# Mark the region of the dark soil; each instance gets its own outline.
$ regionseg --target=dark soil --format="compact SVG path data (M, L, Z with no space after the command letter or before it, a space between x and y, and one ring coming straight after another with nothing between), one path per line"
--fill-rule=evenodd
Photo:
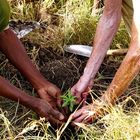
M88 58L79 56L72 54L67 53L63 54L59 54L51 49L45 48L41 49L40 49L39 53L40 67L39 65L42 74L51 82L55 84L61 89L64 91L72 87L79 79L82 74ZM106 58L99 71L95 79L94 86L93 88L94 92L98 94L98 95L103 91L104 91L113 78L114 75L116 71L120 64L120 60L119 62L115 62L110 59Z
M42 48L41 49L39 44L34 44L28 40L29 41L23 41L23 42L28 54L35 46L38 50L40 48L40 49L37 56L36 62L41 72L49 81L53 83L60 88L64 92L68 89L72 87L79 79L82 74L88 58L83 57L72 54L66 53L62 53L55 51L51 48ZM94 92L96 97L104 92L107 88L109 84L112 80L114 75L118 68L121 62L120 56L118 57L119 59L114 58L112 56L105 58L105 59L94 81L93 92ZM6 57L1 53L0 54L0 71L1 75L10 81L14 85L22 90L24 90L34 96L35 96L31 84L25 79L23 75L21 75L19 71L11 64L7 61ZM137 80L132 83L129 90L131 91L131 88L135 89L134 88L137 82L138 84L140 80L139 77ZM7 110L9 110L9 105L6 105L4 101L0 103L2 105L1 107ZM135 88L136 89L129 93L132 95L139 89ZM123 101L126 96L121 98ZM8 103L10 104L9 100Z
M79 56L73 54L67 53L61 53L57 51L54 51L53 48L40 48L40 44L35 44L28 40L24 41L23 39L23 43L27 51L27 53L30 53L33 49L34 46L36 49L40 49L37 55L36 63L37 63L40 70L43 75L51 82L57 85L63 91L64 91L72 87L78 80L82 74L88 58ZM113 78L114 75L121 62L122 61L116 59L116 60L111 56L112 57L107 57L104 61L95 79L94 84L93 91L97 94L99 94L106 90L107 87ZM20 73L19 71L12 66L8 61L6 64L2 62L6 61L6 57L2 54L0 54L0 61L1 67L0 72L2 76L11 81L14 79L14 85L25 90L26 91L30 92L32 91L32 87ZM2 63L4 64L2 66L1 62Z
M88 58L79 56L72 54L67 53L63 54L59 54L58 52L53 51L53 49L43 48L39 51L40 68L43 75L50 81L55 84L64 91L73 86L79 79L82 74ZM106 58L103 63L98 74L97 73L97 78L95 78L95 84L94 89L101 90L102 90L106 87L103 86L107 86L111 81L120 63L121 62L114 62Z
M41 72L49 81L53 83L57 86L64 92L68 89L72 87L79 79L82 74L88 58L83 57L72 54L67 53L63 53L56 51L55 52L53 48L42 48L41 49L40 44L35 44L29 40L22 40L23 43L28 53L32 51L34 47L39 50L37 57L36 62ZM112 80L114 75L118 68L120 64L122 59L119 57L117 59L112 56L106 58L105 59L94 81L94 83L93 90L96 95L99 95L103 93L107 88L107 87ZM25 91L33 96L35 96L34 94L34 90L30 83L25 79L23 75L21 75L19 71L10 63L2 53L0 53L0 74L7 79L13 84L20 89ZM0 107L8 112L8 118L9 120L15 116L15 112L17 111L17 112L14 125L19 125L24 124L24 119L27 120L27 116L30 118L36 118L36 115L33 114L33 112L29 113L28 115L25 115L28 111L28 109L22 106L18 106L18 111L15 109L17 108L17 104L12 101L8 100L4 98L0 97ZM23 27L23 23L19 21L19 23L18 24L15 22L11 22L11 27L13 27L17 34L22 30L28 25L29 28L36 28L34 24L32 27L32 23L28 22L26 22ZM131 84L130 89L132 86L132 88L136 87L136 83L140 83L140 79L139 78ZM128 110L128 106L132 106L135 104L132 102L128 102L126 109L127 108ZM132 94L136 92L138 92L138 88L129 93ZM67 135L71 135L67 130L66 137ZM47 28L43 25L39 25L43 28ZM20 115L22 119L23 120L20 119L19 121ZM70 129L70 131L70 132L74 129ZM138 100L136 97L134 99ZM22 116L25 114L24 118ZM17 27L14 25L18 25L18 26ZM121 99L123 100L125 97ZM75 133L72 134L75 135Z
M82 59L77 56L73 55L63 54L59 54L49 49L41 49L39 53L40 60L43 60L44 65L41 67L41 71L46 78L50 81L55 84L60 88L63 90L66 90L74 85L74 83L76 83L83 71L84 67L86 63L86 58L84 59L83 57Z
M83 57L72 54L66 53L61 53L53 50L53 48L41 48L39 51L37 58L37 63L40 70L43 75L51 82L55 84L61 89L64 91L72 87L78 80L82 74L88 58ZM114 58L109 57L112 59L110 59L108 58L104 60L104 62L101 67L96 79L95 80L94 86L93 88L97 93L105 89L109 82L110 83L120 63L120 61L114 61ZM16 21L12 21L11 20L10 25L14 30L17 34L21 31L25 29L32 28L32 29L36 28L36 22L28 22ZM28 52L32 51L33 47L40 48L40 45L38 44L34 44L28 40L23 40L24 45L27 51ZM45 29L46 28L45 26L41 24L40 27ZM4 75L7 75L7 73L4 73ZM18 74L18 77L20 77L20 74ZM14 71L16 71L17 72L18 71L14 69Z
M61 54L63 53L59 53L50 48L41 48L39 52L38 58L40 62L39 65L41 72L49 81L57 85L63 92L72 87L79 79L83 72L85 66L87 62L88 58L79 56L77 55L67 53ZM101 66L98 73L94 80L93 93L94 91L95 95L94 97L100 96L106 90L108 86L111 82L117 70L120 65L123 58L123 56L108 56L110 57L106 57ZM136 83L139 83L140 78L136 78L132 83L130 87L127 91L127 95L125 93L119 100L119 102L125 100L127 96L128 95L129 95L136 101L138 101L137 96L136 98L137 87L132 93L130 89L136 87Z

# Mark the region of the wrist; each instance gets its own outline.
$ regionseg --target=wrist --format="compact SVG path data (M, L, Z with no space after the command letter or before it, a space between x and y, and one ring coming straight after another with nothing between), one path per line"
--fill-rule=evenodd
M115 102L115 98L111 98L110 94L107 90L101 97L101 101L109 105L113 105Z
M28 105L29 108L36 112L40 106L40 99L36 97L32 97L30 100L30 103Z
M21 97L18 98L20 103L28 108L29 108L35 111L38 107L38 104L39 98L34 97L24 93L25 92L23 92Z
M32 85L37 91L44 88L45 87L49 86L50 82L46 80L43 76L39 76L41 77L37 77L33 79L30 79L30 81Z

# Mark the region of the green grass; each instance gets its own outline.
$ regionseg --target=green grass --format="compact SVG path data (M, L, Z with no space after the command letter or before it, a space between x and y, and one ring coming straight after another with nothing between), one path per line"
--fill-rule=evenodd
M43 23L48 24L47 30L43 31L37 30L31 33L23 39L26 40L30 40L34 43L39 43L41 47L51 47L61 52L66 44L82 44L91 45L93 40L94 35L99 17L92 17L91 12L93 2L90 0L40 0L34 3L25 3L25 1L13 0L9 0L11 7L12 14L11 15L11 19L22 20L20 21L36 20ZM132 140L136 140L140 139L140 116L139 103L134 101L128 97L126 100L111 108L108 115L104 116L99 120L92 124L87 126L82 124L78 125L82 128L76 131L76 138L72 135L73 131L68 132L71 133L71 140ZM18 104L2 98L1 100L0 121L0 139L4 140L7 139L11 140L15 139L48 140L57 140L57 135L49 128L50 124L43 119L36 119L35 113ZM14 84L22 89L24 89L34 96L34 90L24 86L22 82L17 79L20 77L20 75L17 71L15 75L10 74L6 68L7 65L10 65L6 59L0 65L1 66L0 70L3 76L7 78ZM120 28L112 44L111 48L124 48L128 47L128 45L130 38L129 38L123 23L122 23ZM138 96L139 92L139 75L134 81L129 89L128 88L127 94ZM34 59L38 52L39 51L30 50L29 54L30 54L33 60L38 64L36 59ZM130 109L126 111L125 105L130 101L135 105ZM116 61L121 61L119 57L110 57L109 59ZM44 13L46 15L39 15L40 12ZM53 20L57 20L58 22L54 24ZM64 131L66 137L67 139L67 131ZM59 129L53 131L59 132ZM10 69L14 71L14 68Z

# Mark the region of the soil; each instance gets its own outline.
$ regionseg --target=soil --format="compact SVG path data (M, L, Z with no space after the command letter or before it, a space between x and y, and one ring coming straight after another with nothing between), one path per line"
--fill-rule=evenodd
M41 48L39 44L35 44L27 39L26 41L22 40L23 43L30 57L32 58L30 54L34 47L38 50L37 57L35 62L38 66L39 69L44 76L51 82L58 86L64 92L68 89L72 87L78 80L82 74L88 58L68 53L62 53L57 51L52 48ZM118 68L121 62L120 55L118 60L115 56L115 58L112 57L114 56L110 56L106 58L105 59L96 77L94 82L93 91L96 95L95 96L102 94L104 90L105 91L107 87L112 80L114 75ZM7 60L5 56L1 53L0 54L0 71L1 75L7 79L13 84L23 90L27 91L27 93L29 93L34 96L34 92L32 93L33 89L29 82L21 75L19 71L12 66ZM15 116L16 108L17 104L13 104L13 102L8 100L1 97L0 98L0 105L2 109L8 111L8 119L13 118L14 114ZM27 120L27 116L31 118L36 118L36 116L32 112L26 116L26 115L25 115L23 119L15 122L15 125L20 126L22 121L23 125L24 123L24 119ZM28 109L22 106L19 106L18 109L17 116L24 116L22 115L27 113L24 112L28 112ZM128 110L128 106L133 106L134 103L128 102L130 103L126 106ZM76 135L74 130L70 128L71 132ZM66 134L70 135L68 129Z
M50 49L41 49L39 53L40 60L43 60L44 65L41 67L41 71L46 78L50 81L55 84L64 91L65 90L66 90L73 86L78 80L83 71L84 67L86 63L86 59L78 57L79 56L72 55L65 53L67 54L59 54L55 52Z
M72 54L66 52L62 54L57 52L50 48L41 48L39 52L39 54L40 66L39 66L42 73L48 80L55 84L60 88L64 90L66 90L74 85L79 79L83 72L85 66L87 62L88 58ZM96 90L103 90L111 81L112 80L115 73L121 62L119 61L115 61L112 59L106 58L101 66L101 67L95 79L94 88Z
M65 52L64 54L56 52L51 48L43 48L41 49L40 49L38 57L39 57L40 62L39 66L42 74L51 82L57 85L64 92L73 86L79 79L82 74L88 58L79 56L78 55L70 54ZM120 65L123 58L123 56L119 56L114 58L111 55L110 57L106 57L102 64L98 73L94 81L93 91L93 95L95 99L99 96L101 96L111 82L117 70ZM132 87L133 89L136 85L134 80L131 85L128 89L127 94L125 94L119 98L118 103L123 102L128 96L132 96L133 101L130 100L131 101L128 100L124 107L125 110L131 110L134 105L134 101L139 103L140 99L138 95L137 97L137 91L130 92ZM91 101L91 96L89 96L87 101L90 103ZM138 84L140 79L137 79Z
M35 62L41 72L48 80L56 85L61 89L63 93L74 85L79 79L82 74L88 58L64 52L58 52L58 50L54 50L53 48L41 48L41 45L33 42L31 39L23 39L21 40L28 54L31 58L33 60L32 54L31 53L33 52L34 48L39 51L33 53L37 56L34 62ZM4 54L0 53L0 75L4 77L14 85L27 93L31 94L33 96L37 95L36 94L36 93L31 85L25 78L6 58ZM110 57L106 59L105 59L95 79L94 84L93 90L96 95L100 95L103 91L105 91L108 85L111 81L120 63L120 61L114 61L114 59ZM5 110L10 112L11 108L9 108L9 104L11 106L13 110L15 109L16 104L13 104L14 102L10 100L0 97L0 101L1 108ZM18 25L17 23L13 21L10 25L17 31L17 33L29 25L29 29L31 27L34 28L34 26L32 27L32 23L28 22L27 22L23 24L22 22L18 21ZM20 107L21 111L18 111L19 115L20 115L24 114L25 110L28 111L25 107ZM13 111L10 115L12 117L8 117L11 118L13 117L15 111ZM45 26L41 24L41 28L45 28Z
M79 56L77 55L66 53L59 53L50 48L41 48L39 52L38 59L40 61L39 66L41 73L51 82L57 85L58 87L64 91L72 87L79 79L82 74L88 58ZM97 73L97 78L95 78L95 83L93 88L95 92L99 93L97 92L104 90L111 81L116 71L120 64L120 62L117 62L110 60L106 59L105 59L103 64L102 65L98 74Z
M34 47L39 50L37 57L36 62L42 74L51 82L55 84L61 89L64 91L72 87L78 80L82 74L88 58L64 52L64 53L58 52L58 50L53 51L55 50L52 48L41 48L40 44L35 44L29 40L25 40L23 39L22 41L28 53L30 53ZM105 90L107 86L111 81L117 69L120 64L120 61L114 61L114 58L108 57L110 58L105 59L104 62L101 67L94 82L94 86L93 88L94 92L99 93ZM30 28L35 29L36 27L36 23L32 22L12 21L11 20L10 25L18 35L22 30ZM18 71L13 68L13 69L10 68L10 72L8 68L8 75L12 73L13 71L17 73L19 78L23 80L20 81L25 81ZM29 83L27 84L29 85L23 84L23 86L26 85L26 89L32 90L31 89L31 87ZM46 26L42 24L41 23L40 28L46 28ZM7 75L7 69L5 74L5 71L3 75ZM1 59L0 61L3 62L4 60L5 59ZM11 65L8 65L8 67L12 67ZM7 77L10 79L11 77L12 76ZM14 74L15 73L11 74L14 75Z

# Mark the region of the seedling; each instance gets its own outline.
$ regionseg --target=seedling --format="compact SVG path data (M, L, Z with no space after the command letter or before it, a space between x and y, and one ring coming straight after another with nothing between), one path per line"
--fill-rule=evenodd
M62 107L68 107L71 113L72 112L74 111L74 106L76 102L76 97L72 95L71 91L69 90L71 89L67 90L65 94L60 97L64 100L63 101Z

